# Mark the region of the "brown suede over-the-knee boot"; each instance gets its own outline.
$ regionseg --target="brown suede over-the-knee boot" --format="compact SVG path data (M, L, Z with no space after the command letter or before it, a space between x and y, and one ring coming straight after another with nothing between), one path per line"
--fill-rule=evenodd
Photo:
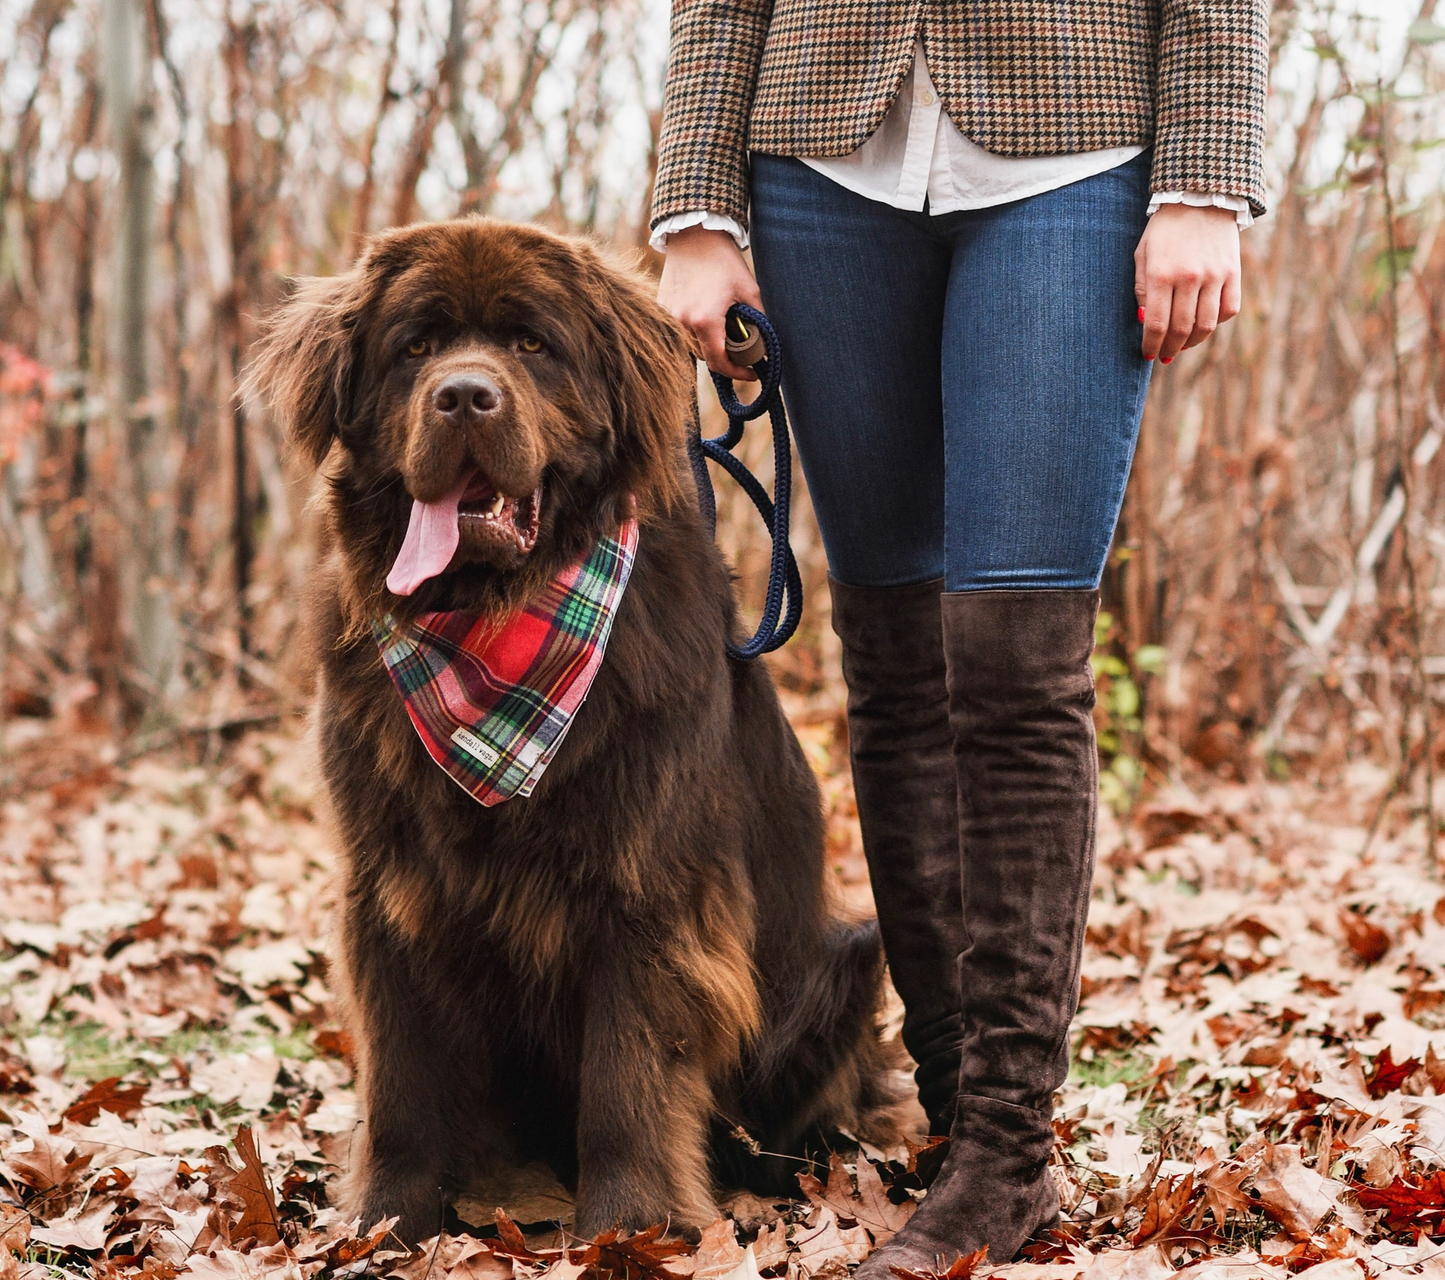
M960 960L963 1023L960 1088L948 1157L915 1216L898 1236L868 1259L858 1273L861 1280L891 1280L890 1267L934 1270L987 1244L991 1262L1007 1263L1027 1239L1058 1216L1058 1197L1046 1164L1052 1145L1052 1095L1068 1075L1070 1022L1077 1006L1080 961L1092 881L1097 794L1097 760L1092 719L1094 692L1090 665L1099 593L1085 590L988 590L944 594L942 616L961 813L964 915L968 940Z
M957 959L964 946L953 734L950 725L940 603L942 579L896 587L854 587L830 579L833 626L842 643L842 664L847 685L850 756L865 853L891 977L906 1009L901 1039L916 1063L919 1098L934 1133L948 1133L957 1093L962 1025Z

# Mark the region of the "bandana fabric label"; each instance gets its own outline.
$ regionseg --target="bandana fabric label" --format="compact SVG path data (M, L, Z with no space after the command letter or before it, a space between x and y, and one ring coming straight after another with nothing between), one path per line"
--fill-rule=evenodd
M429 613L403 628L390 615L372 621L373 633L390 676L428 753L460 786L486 807L531 792L559 747L602 662L612 623L634 562L638 536L637 521L628 520L615 538L603 537L585 560L558 575L538 599L499 628L478 615L455 611Z

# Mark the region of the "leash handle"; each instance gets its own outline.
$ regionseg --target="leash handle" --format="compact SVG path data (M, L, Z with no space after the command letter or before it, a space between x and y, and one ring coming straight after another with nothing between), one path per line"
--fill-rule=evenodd
M741 316L731 309L725 321L725 351L735 365L751 367L766 357L766 349L760 328L750 331Z
M689 434L688 450L703 516L710 532L715 533L716 509L706 462L709 458L724 468L746 492L769 529L772 545L767 594L758 630L741 646L725 641L728 657L744 662L781 647L794 633L802 615L803 598L800 574L789 544L791 461L788 424L780 390L782 365L781 347L773 327L762 313L741 302L730 307L725 320L725 341L730 359L753 366L762 387L757 397L748 405L738 401L729 378L715 373L711 375L720 402L730 421L726 432L717 438L702 437L695 407L694 431ZM774 444L775 500L770 500L763 486L731 451L742 440L746 422L766 414L770 415Z

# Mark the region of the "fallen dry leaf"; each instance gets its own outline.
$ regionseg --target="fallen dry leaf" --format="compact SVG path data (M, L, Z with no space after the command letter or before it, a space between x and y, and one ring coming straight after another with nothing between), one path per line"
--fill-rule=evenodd
M1390 934L1352 908L1341 908L1338 918L1348 947L1361 962L1368 966L1379 962L1389 950L1391 943Z
M1391 1231L1435 1235L1445 1234L1445 1169L1415 1184L1402 1178L1384 1188L1363 1187L1356 1190L1356 1200L1365 1211L1383 1211L1383 1224Z
M791 1238L792 1252L789 1260L795 1263L803 1274L813 1276L832 1274L867 1256L871 1248L866 1232L861 1228L841 1229L835 1211L825 1203L816 1209L816 1220L812 1226L798 1230Z
M32 1227L30 1234L32 1240L59 1250L76 1249L88 1252L97 1252L105 1247L108 1226L115 1213L115 1206L106 1202L84 1213L74 1211L50 1220L44 1227Z
M792 1248L788 1235L787 1225L780 1221L759 1230L758 1235L752 1246L755 1256L757 1268L761 1271L769 1271L786 1265Z
M1189 1208L1194 1188L1194 1173L1184 1174L1176 1186L1167 1179L1160 1179L1151 1190L1145 1202L1143 1219L1131 1242L1136 1248L1153 1243L1162 1243L1172 1235Z
M11 1153L8 1157L9 1165L21 1181L40 1191L49 1192L64 1188L69 1185L90 1165L91 1156L83 1154L76 1155L73 1141L53 1138L43 1133L33 1136L31 1150Z
M810 1203L829 1208L840 1218L855 1222L867 1231L875 1246L885 1243L904 1226L916 1208L912 1199L897 1205L888 1199L876 1167L861 1157L856 1166L857 1185L840 1155L835 1153L830 1157L829 1178L826 1186L807 1172L798 1175L799 1184Z
M891 1272L901 1280L969 1280L978 1268L984 1264L988 1253L988 1246L986 1245L967 1255L959 1255L942 1271L918 1271L896 1266L890 1266Z
M1399 1089L1402 1084L1422 1066L1419 1060L1409 1057L1404 1063L1396 1064L1392 1057L1390 1047L1386 1046L1376 1059L1371 1072L1366 1079L1366 1086L1371 1098L1378 1100Z
M701 1237L694 1259L693 1280L715 1280L733 1269L743 1260L744 1250L737 1240L735 1228L732 1219L720 1218L702 1229Z
M1249 1197L1240 1189L1240 1185L1249 1175L1248 1169L1230 1168L1216 1158L1212 1148L1201 1149L1196 1165L1204 1191L1205 1200L1218 1227L1224 1227L1230 1212L1246 1214L1253 1208Z
M233 1172L227 1181L227 1187L243 1204L242 1215L231 1230L231 1238L239 1244L251 1239L261 1246L278 1244L281 1238L276 1202L250 1127L242 1124L236 1131L234 1143L243 1163L242 1170Z
M1359 1213L1339 1200L1346 1189L1343 1184L1322 1176L1302 1163L1300 1148L1295 1145L1266 1145L1258 1170L1254 1176L1254 1186L1265 1209L1297 1240L1308 1239L1330 1213L1335 1213L1354 1230L1363 1230L1364 1223Z
M122 1088L120 1077L109 1077L93 1084L75 1101L62 1112L62 1118L83 1126L91 1124L103 1110L124 1118L134 1115L140 1108L149 1086L141 1083Z

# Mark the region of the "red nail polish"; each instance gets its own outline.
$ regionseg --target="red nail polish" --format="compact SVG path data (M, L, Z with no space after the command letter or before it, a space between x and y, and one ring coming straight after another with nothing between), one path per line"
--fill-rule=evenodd
M1145 308L1142 306L1138 306L1138 321L1143 324L1145 317Z
M1173 357L1161 357L1161 364L1167 364L1172 363Z
M1145 357L1146 361L1153 361L1155 358L1152 354Z

